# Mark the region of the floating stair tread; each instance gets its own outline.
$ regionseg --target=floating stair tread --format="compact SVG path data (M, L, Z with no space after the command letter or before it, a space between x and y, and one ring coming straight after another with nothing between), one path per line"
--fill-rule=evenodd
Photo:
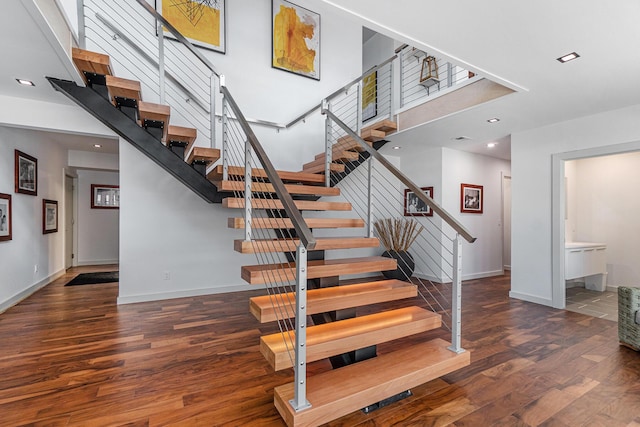
M395 259L378 256L371 256L369 257L363 257L336 259L330 260L316 260L308 261L307 275L309 279L317 278L338 276L348 274L357 274L393 270L397 268L397 263ZM244 266L241 269L241 275L242 279L251 284L261 284L273 282L281 282L295 279L295 263L285 263L267 264Z
M315 289L307 291L307 314L314 314L402 299L417 296L417 287L410 283L398 280L385 280ZM281 318L295 318L295 293L283 293L275 295L267 295L250 298L250 312L262 323L275 321Z
M86 83L86 79L83 72L87 72L102 75L113 75L112 68L109 56L101 53L89 51L73 47L72 50L72 58L74 63L85 81Z
M394 121L387 119L377 122L362 129L364 130L362 131L372 129L384 132L387 134L397 131L397 125Z
M197 129L193 128L170 125L168 128L166 140L169 142L178 142L186 144L185 146L184 153L188 152L193 143L197 137Z
M302 172L308 173L312 173L316 174L320 173L324 174L325 170L324 161L323 163L315 166L303 168ZM345 166L344 164L332 162L330 165L330 172L341 173L345 172Z
M108 87L110 98L111 96L112 102L114 97L118 97L130 99L134 99L139 101L142 99L141 90L141 85L139 81L126 79L117 77L110 75L106 75L106 86Z
M197 161L199 162L212 163L216 162L220 157L220 149L201 147L193 147L193 148L187 157L186 163L191 164Z
M294 200L295 206L300 210L310 210L323 211L327 210L340 211L351 211L351 204L347 202L328 202L320 201ZM277 199L270 199L252 198L252 209L284 209L281 201ZM232 198L230 197L223 199L222 204L224 208L233 208L244 209L245 205L244 198Z
M168 105L139 101L138 104L138 116L141 126L144 122L144 120L150 120L163 123L161 140L166 143L168 131L171 110Z
M288 182L296 182L310 184L325 184L325 178L316 174L300 172L280 171L276 171L281 180ZM207 175L207 178L212 181L221 181L223 178L223 166L219 165L211 170ZM236 166L229 166L228 170L229 176L236 176L244 179L244 167ZM254 169L252 171L252 176L255 178L267 178L266 172L262 169Z
M285 187L290 194L326 196L340 196L340 189L337 187L330 187L314 186L295 184L285 184ZM218 191L235 192L239 192L244 193L245 185L244 181L227 181L215 181L214 183L218 189ZM252 191L257 192L262 192L273 193L274 191L272 184L268 183L253 182L251 186Z
M307 378L307 400L312 404L310 408L297 412L291 407L289 400L294 399L294 383L285 384L274 389L274 404L289 427L321 425L406 390L420 385L462 368L470 364L470 352L457 354L447 349L450 344L442 339L436 339L431 341L420 343L411 347L387 353L365 361L326 372Z
M359 159L359 153L353 151L334 149L332 153L332 159L335 161L354 161ZM324 152L316 155L315 160L321 159L324 161L325 154Z
M348 352L356 349L378 344L441 327L441 315L419 307L413 306L317 325L306 327L307 338L306 342L307 362L317 361L331 356ZM292 367L291 343L296 341L294 331L285 332L286 340L281 332L261 337L260 348L263 355L276 371Z
M357 218L305 218L305 222L309 228L361 228L365 225L364 220ZM260 228L275 229L290 229L294 227L290 218L256 218L254 217L251 222L252 228L256 229ZM244 218L228 218L228 228L241 229L245 228Z
M277 252L294 252L300 243L300 239L264 239L247 241L240 239L234 241L234 250L243 254ZM354 248L379 247L379 240L376 238L360 237L333 237L329 238L317 238L316 243L315 250L353 249Z
M361 138L366 141L371 142L375 142L383 140L386 136L386 133L382 131L374 129L366 129L361 131Z
M346 136L339 139L333 147L334 150L354 150L360 152L365 150L356 140L349 136ZM372 142L368 141L364 141L369 145L372 146Z

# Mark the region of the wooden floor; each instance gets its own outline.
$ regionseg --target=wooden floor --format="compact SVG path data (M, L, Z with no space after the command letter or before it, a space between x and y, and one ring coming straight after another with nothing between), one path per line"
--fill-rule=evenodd
M64 287L64 283L76 274L91 269L76 269L0 316L0 426L283 426L272 403L274 386L293 380L291 372L273 373L258 351L259 335L273 331L273 326L260 325L248 312L248 298L257 291L116 306L117 284ZM608 426L640 426L640 354L618 345L616 323L584 315L509 299L509 276L465 282L463 289L463 346L472 351L471 366L414 389L412 397L365 415L359 411L332 422L330 426ZM325 361L309 365L312 372L329 369ZM389 347L380 346L380 352L389 351ZM395 347L410 343L407 339Z

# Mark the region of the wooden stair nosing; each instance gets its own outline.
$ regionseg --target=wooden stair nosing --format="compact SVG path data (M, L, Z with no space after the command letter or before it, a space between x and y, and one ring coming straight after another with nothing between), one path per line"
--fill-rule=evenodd
M213 163L217 161L220 157L220 150L215 148L199 147L194 147L189 153L186 159L186 163L191 164L195 161L201 161L209 163Z
M83 72L93 73L106 76L113 74L112 68L109 55L85 50L74 47L72 47L72 59L86 83L86 78Z
M315 210L322 211L326 210L341 211L351 211L351 204L346 202L327 202L321 201L293 200L298 210ZM284 209L281 201L277 199L270 199L252 198L252 209ZM245 205L244 198L237 198L230 197L223 199L222 204L224 208L240 209L244 209Z
M369 257L362 257L327 260L318 260L308 261L307 268L307 277L310 279L317 278L338 276L348 274L356 274L394 270L398 267L395 259L378 256L371 256ZM262 284L272 282L283 282L295 279L295 263L279 263L275 264L268 264L241 266L241 278L251 284Z
M305 218L305 222L309 228L362 228L365 224L364 220L357 218ZM287 218L252 218L252 228L269 229L291 229L293 226L291 219ZM245 227L244 218L236 217L234 218L228 218L228 228L241 229Z
M441 316L437 313L413 306L311 326L306 327L307 338L306 343L307 362L312 362L357 349L390 341L433 329L439 328L441 324ZM262 336L260 342L260 351L272 367L277 371L292 367L293 363L291 355L291 343L295 341L295 331L290 331L284 335L280 332L270 335Z
M384 132L387 134L397 131L397 123L389 119L385 119L367 126L363 128L363 131L366 130L372 129Z
M372 282L361 283L308 290L307 295L307 314L315 314L367 305L413 297L417 296L417 286L400 280L391 279ZM274 321L283 318L295 318L295 293L272 294L250 298L250 312L262 323Z
M354 161L359 159L359 153L354 151L346 150L334 149L332 153L332 161ZM324 159L326 153L318 153L314 158L315 160Z
M150 103L151 102L138 101L138 114L140 125L143 125L145 119L164 123L163 124L161 141L166 144L168 133L169 123L171 111L170 106L162 104Z
M324 163L318 165L310 167L303 168L302 172L307 173L312 173L316 174L320 173L324 174L325 170ZM343 173L345 170L345 164L332 162L329 166L330 166L330 172L339 173Z
M300 243L300 239L295 238L293 239L264 239L258 240L256 239L248 241L241 239L234 240L234 251L245 254L279 252L294 252ZM323 250L346 249L380 247L379 239L359 236L357 237L344 237L316 238L316 245L314 250Z
M172 141L180 142L186 144L184 148L184 153L188 153L197 137L197 129L193 128L183 127L172 125L169 124L165 143L168 143Z
M276 171L283 181L300 183L325 185L325 178L316 174L300 172L282 171ZM211 170L207 175L207 178L212 181L221 181L223 176L223 166L219 165ZM244 167L236 166L229 166L228 171L230 176L236 176L244 178ZM253 178L268 178L264 170L254 168L251 173Z
M448 350L449 343L441 339L434 340L417 344L411 347L380 355L371 359L309 377L306 384L307 400L311 403L311 408L296 412L288 401L294 398L294 384L290 383L274 388L274 404L288 427L309 426L321 425L397 394L408 389L413 388L469 365L470 355L469 351L459 354Z
M361 138L366 141L369 142L375 142L383 140L386 136L386 133L382 131L374 129L366 129L368 130L363 130L361 133Z
M290 194L326 196L340 196L340 188L336 187L313 186L300 184L285 184L285 187ZM215 181L214 184L218 189L218 191L235 192L244 193L245 185L244 181ZM258 192L274 193L273 185L269 183L253 182L251 185L252 191Z
M125 79L113 76L114 75L106 75L106 85L108 89L110 98L113 102L114 97L120 97L138 100L139 101L142 99L140 82L136 80Z

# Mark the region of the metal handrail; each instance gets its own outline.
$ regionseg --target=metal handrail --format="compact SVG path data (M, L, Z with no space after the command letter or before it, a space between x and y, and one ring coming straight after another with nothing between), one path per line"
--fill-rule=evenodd
M343 122L334 114L326 108L326 102L323 102L321 113L328 116L334 122L338 125L352 138L357 141L366 152L380 163L415 194L460 235L471 244L476 240L464 226L454 218L437 203L423 192L419 187L398 169L394 166L376 150L370 146L348 126Z
M249 141L258 159L262 165L269 180L282 204L287 216L291 219L295 229L302 243L307 250L313 250L316 244L316 240L303 218L295 203L265 152L237 104L222 81L220 90L234 113Z
M158 12L145 0L137 0L138 3L144 8L158 21L181 43L203 63L215 75L219 78L221 75L209 60L196 49L191 42L190 42Z
M136 51L137 55L143 58L156 68L159 68L159 63L150 56L136 43L132 40L120 29L114 24L99 13L94 14L97 19L113 32L119 38L125 42ZM191 101L192 100L207 113L211 113L209 107L202 104L194 94L174 77L171 73L165 71L166 78L181 89L188 97Z

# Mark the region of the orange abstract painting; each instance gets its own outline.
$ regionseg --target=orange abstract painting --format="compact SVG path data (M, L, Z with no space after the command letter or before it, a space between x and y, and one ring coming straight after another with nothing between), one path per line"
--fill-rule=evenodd
M224 53L225 49L225 5L224 0L161 0L159 10L165 19L193 44L214 50ZM170 36L172 35L165 30L166 35Z
M273 50L272 67L281 69L319 80L320 76L319 70L320 58L320 18L318 14L283 0L273 0L272 6L273 22Z

